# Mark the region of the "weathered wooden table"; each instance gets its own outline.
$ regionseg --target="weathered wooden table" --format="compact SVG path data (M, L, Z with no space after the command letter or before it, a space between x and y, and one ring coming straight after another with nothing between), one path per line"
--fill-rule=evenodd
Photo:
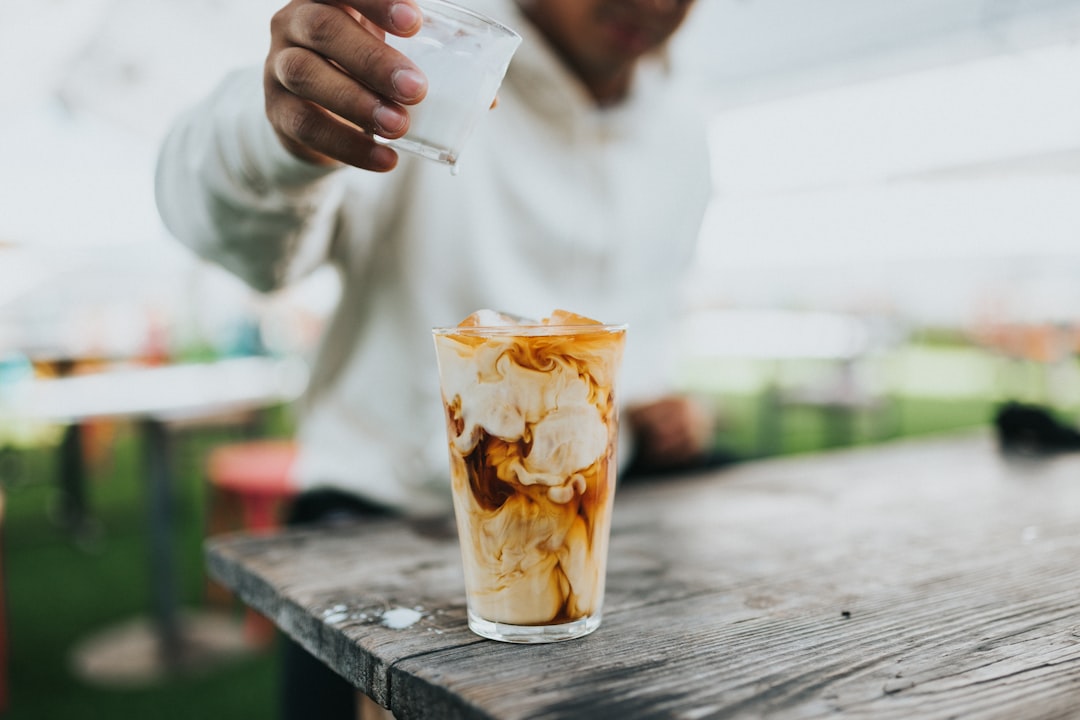
M467 631L458 547L450 525L409 526L389 521L351 529L290 532L268 537L232 536L208 543L210 573L399 718L1013 718L1080 718L1080 454L1027 462L1004 460L988 435L977 434L755 463L704 475L619 488L611 547L605 620L598 632L584 639L542 646L508 645L480 639Z

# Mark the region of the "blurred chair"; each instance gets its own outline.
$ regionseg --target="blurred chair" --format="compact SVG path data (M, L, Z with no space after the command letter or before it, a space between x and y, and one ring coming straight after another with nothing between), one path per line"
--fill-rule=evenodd
M279 526L281 507L297 493L292 472L297 452L296 444L289 440L254 440L219 446L210 453L207 462L207 475L210 491L210 502L207 533L212 535L241 529L255 533L269 532ZM249 609L246 616L246 631L252 644L265 645L273 636L273 626L266 619ZM232 603L232 595L215 583L209 583L207 590L208 601L220 604Z
M868 378L867 366L871 355L859 355L835 358L828 372L815 382L791 387L768 389L766 401L774 404L769 416L779 418L789 411L806 410L818 413L822 420L822 442L825 447L841 447L854 444L860 436L859 427L863 419L869 423L868 436L874 439L883 439L896 432L892 399L879 383ZM768 455L781 450L777 443L781 433L763 433Z
M700 312L689 317L683 327L683 345L690 357L750 360L764 368L767 379L760 395L757 432L757 455L768 456L784 451L783 441L789 430L785 418L791 410L810 409L822 415L826 446L851 444L857 439L856 426L864 416L873 420L873 437L884 437L891 433L893 405L881 382L873 382L871 368L886 352L899 346L905 334L899 324L885 316L812 311L718 309ZM825 369L811 380L792 381L784 375L788 368L816 364Z
M898 405L889 389L882 367L883 360L900 347L907 337L906 331L895 318L883 315L837 314L817 314L808 331L819 339L817 359L825 364L825 371L813 380L790 386L777 387L767 398L775 404L775 412L779 417L801 409L817 413L822 422L822 446L827 447L842 447L856 444L862 437L877 442L899 433ZM780 441L778 432L771 441Z

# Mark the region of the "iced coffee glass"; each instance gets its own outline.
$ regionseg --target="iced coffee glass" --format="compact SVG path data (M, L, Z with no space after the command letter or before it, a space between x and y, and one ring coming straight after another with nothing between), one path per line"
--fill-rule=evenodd
M444 0L417 0L424 18L419 33L407 38L386 34L386 42L412 60L428 78L428 93L422 101L408 108L410 123L408 131L402 138L388 140L375 136L379 142L454 167L477 121L492 105L513 54L522 40L514 31L487 17Z
M615 397L615 382L622 355L626 326L602 324L570 313L556 312L547 320L528 324L481 311L456 327L434 329L447 428L454 507L463 560L469 627L480 636L507 642L540 643L570 639L591 633L601 622L609 532L615 483L618 412Z

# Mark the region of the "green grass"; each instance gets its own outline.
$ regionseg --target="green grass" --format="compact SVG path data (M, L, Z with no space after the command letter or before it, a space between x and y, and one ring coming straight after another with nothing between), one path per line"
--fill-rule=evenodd
M101 528L100 540L89 549L73 543L51 519L50 509L55 499L53 446L20 451L18 480L6 483L7 504L4 533L10 648L10 709L5 717L14 720L37 719L152 718L156 720L199 718L262 719L276 717L277 654L268 650L199 676L177 678L143 690L99 687L83 683L70 671L69 656L74 647L91 633L147 612L150 606L144 485L138 443L131 428L122 427L108 461L94 472L89 487L92 511ZM988 425L1000 397L980 379L995 378L993 360L963 350L922 348L887 360L881 369L891 400L884 422L875 425L868 416L857 420L852 441L859 444L899 436L921 435ZM200 469L210 446L235 437L220 429L190 435L177 445L176 536L183 606L197 608L204 604L202 553L207 498ZM687 387L711 399L729 419L717 442L750 458L768 444L763 437L762 369L730 365L699 365L687 369ZM786 454L821 450L829 438L823 413L810 409L788 409L774 421L773 451ZM783 375L784 380L809 376L821 369L806 365ZM283 434L290 426L282 413L268 429L268 434Z
M820 408L794 406L768 402L769 392L784 393L807 385L835 382L837 365L822 361L765 362L740 359L697 358L682 365L683 387L713 405L728 421L718 434L717 443L746 457L812 452L832 446L875 442L896 437L922 435L989 425L998 406L1007 399L1044 405L1066 419L1080 410L1080 366L1075 358L1051 369L1038 363L1005 359L972 346L940 342L912 344L863 364L856 372L861 384L881 401L881 408L861 410L853 415L850 436L840 442L830 430L828 413Z
M161 720L217 717L262 719L275 717L277 661L273 652L262 651L204 673L181 677L143 688L100 687L85 683L74 674L69 664L73 648L96 632L149 612L150 600L147 535L139 449L130 428L121 426L110 463L94 472L89 483L91 509L100 533L91 544L73 542L52 520L55 498L53 447L23 451L18 482L7 484L4 536L5 578L8 604L10 704L5 719L150 718ZM187 609L203 607L204 579L201 550L206 496L197 467L210 443L224 439L212 434L178 443L177 467L182 470L175 489L175 542L181 604Z
M719 445L746 458L805 453L851 444L861 445L901 437L924 435L984 426L991 422L998 402L991 398L957 398L895 397L877 412L864 411L855 415L850 442L837 442L830 436L829 419L825 411L801 407L780 410L771 425L765 425L763 401L760 396L732 395L711 395L710 399L726 419L716 438ZM764 437L770 427L776 436L770 440Z

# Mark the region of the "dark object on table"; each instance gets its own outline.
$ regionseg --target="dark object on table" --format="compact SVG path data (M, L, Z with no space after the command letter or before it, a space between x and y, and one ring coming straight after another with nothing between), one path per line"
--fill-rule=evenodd
M1080 433L1076 428L1063 423L1044 407L1011 402L1000 407L995 418L995 424L1001 449L1006 452L1028 455L1044 455L1080 449Z
M635 458L626 469L620 480L625 481L631 481L658 476L676 476L704 472L721 468L741 462L746 458L723 448L714 448L705 455L687 463L660 467L653 466L642 462L640 458Z

